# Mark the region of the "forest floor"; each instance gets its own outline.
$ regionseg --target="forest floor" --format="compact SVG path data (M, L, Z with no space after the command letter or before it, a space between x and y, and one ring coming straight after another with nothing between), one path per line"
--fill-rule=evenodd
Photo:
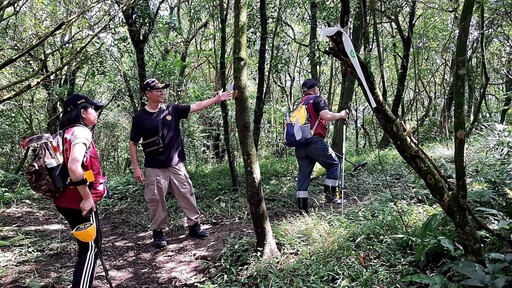
M100 212L100 221L103 233L103 242L102 253L113 287L195 287L206 280L204 262L217 259L226 244L234 239L239 239L253 233L251 224L239 221L203 225L203 229L209 232L210 236L201 240L186 236L186 227L175 229L168 229L165 233L168 245L165 249L156 249L151 245L152 237L151 232L131 229L120 229L119 224L128 215L115 215L116 219L111 215L105 216ZM0 287L68 287L71 280L74 262L76 258L76 245L65 220L58 213L48 200L40 199L48 203L25 202L0 209ZM97 273L93 287L109 287L100 261L97 262Z

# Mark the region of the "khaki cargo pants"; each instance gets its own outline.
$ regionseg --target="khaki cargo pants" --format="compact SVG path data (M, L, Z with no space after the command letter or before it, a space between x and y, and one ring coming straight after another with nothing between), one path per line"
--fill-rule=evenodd
M183 163L180 163L175 166L167 168L158 169L154 168L145 168L145 185L144 196L149 208L150 222L150 229L154 230L159 228L163 229L167 227L167 219L168 215L166 201L165 197L168 191L172 193L178 202L187 219L187 225L193 225L199 221L200 213L197 207L194 189L191 181Z

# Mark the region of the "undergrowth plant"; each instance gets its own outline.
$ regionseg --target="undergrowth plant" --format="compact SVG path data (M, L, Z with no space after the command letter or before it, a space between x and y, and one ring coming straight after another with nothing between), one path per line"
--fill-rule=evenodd
M309 215L288 214L286 218L277 218L272 225L281 256L271 261L262 262L255 251L251 250L253 243L244 239L228 244L218 262L212 262L207 265L210 277L203 287L446 287L469 287L477 281L485 287L506 287L510 274L509 267L501 263L481 266L465 264L465 270L461 268L464 250L459 246L451 222L437 205L424 184L392 149L375 153L365 153L352 157L354 162L368 161L369 165L362 171L355 172L350 170L350 165L346 164L346 193L348 201L343 216L338 208L320 203ZM475 207L483 207L475 210L493 228L508 229L509 223L505 214L493 213L482 205L475 205L486 203L492 206L498 199L501 185L493 185L485 197L471 203ZM450 145L438 144L426 148L450 179L453 174L453 154L450 150ZM479 174L479 170L468 169L470 200L477 199L478 183L491 184L495 181L498 171ZM496 251L501 245L482 234L485 251ZM478 159L486 150L476 146L471 148L469 160ZM291 163L279 175L294 175L295 166ZM319 183L313 178L310 196L316 200L315 187ZM279 190L271 188L264 196L272 199ZM264 182L275 181L271 174ZM501 164L500 171L507 171L507 166ZM468 161L468 167L479 166ZM286 189L293 191L293 185ZM481 280L477 275L485 275Z
M431 287L445 288L458 287L506 287L510 284L512 251L503 241L481 231L481 241L487 257L485 262L471 262L464 258L451 222L440 209L422 182L393 149L379 151L360 151L349 160L356 163L367 161L368 165L363 170L351 171L351 163L345 163L345 196L348 201L344 206L325 204L323 199L322 184L324 172L321 168L315 170L309 192L312 204L311 213L304 215L296 211L295 197L297 165L294 157L261 159L260 165L265 201L275 239L281 255L273 260L263 261L255 247L254 235L245 236L237 235L231 237L219 258L206 262L206 279L199 287ZM512 165L509 160L512 141L493 141L491 149L486 149L487 142L472 140L468 146L468 204L479 219L491 229L510 234ZM192 165L188 167L203 216L202 222L229 225L230 221L250 221L246 199L243 167L237 167L240 181L239 189L233 190L227 165ZM148 226L147 207L143 194L144 185L134 181L130 172L123 175L109 175L110 196L100 203L102 214L110 219L112 230L139 229L146 232ZM1 204L8 205L30 199L22 178L0 173ZM449 178L453 175L453 154L448 144L426 145L426 150ZM170 196L168 202L170 225L177 229L183 229L183 215L175 200ZM22 238L3 240L0 245L15 245L35 236L22 234ZM489 139L494 131L483 131L481 139ZM27 251L27 257L38 257L38 251ZM491 161L494 165L482 165L483 160Z

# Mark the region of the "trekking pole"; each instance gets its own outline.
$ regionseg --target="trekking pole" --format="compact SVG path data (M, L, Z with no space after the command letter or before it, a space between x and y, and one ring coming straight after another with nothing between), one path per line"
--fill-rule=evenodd
M102 266L103 270L105 274L106 280L109 285L110 288L113 288L113 285L110 279L110 278L107 267L104 260L102 250L102 245L103 244L99 243L98 248L98 257Z
M344 214L344 200L345 180L345 153L346 133L346 120L342 120L342 153L341 172L341 201L342 207L341 212L342 210L342 217Z
M110 279L110 278L107 267L104 260L102 251L101 246L98 249L98 253L99 257L103 270L104 271L107 282L108 283L110 288L113 288L113 285Z

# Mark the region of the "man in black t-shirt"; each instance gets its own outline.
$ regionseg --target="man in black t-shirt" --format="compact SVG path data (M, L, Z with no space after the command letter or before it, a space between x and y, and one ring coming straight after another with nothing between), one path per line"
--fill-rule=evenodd
M150 222L150 228L153 232L153 245L157 248L165 248L166 242L163 231L167 225L167 207L165 197L168 191L172 192L186 216L189 230L188 235L195 238L203 238L208 236L207 232L202 230L198 222L200 215L196 202L194 188L184 165L186 158L180 127L180 120L188 118L189 113L200 111L214 104L231 98L231 92L218 93L215 97L189 105L171 104L164 104L165 100L164 89L168 88L170 84L161 84L155 79L150 79L144 82L143 91L149 103L134 115L130 133L129 152L136 182L145 182L144 196L149 208ZM145 173L140 169L137 159L137 145L142 139Z

